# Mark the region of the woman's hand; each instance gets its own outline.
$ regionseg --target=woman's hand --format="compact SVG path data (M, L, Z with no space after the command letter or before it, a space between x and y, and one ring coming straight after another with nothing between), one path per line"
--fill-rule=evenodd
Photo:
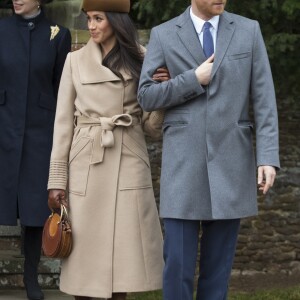
M56 209L60 209L61 205L62 204L68 207L68 204L66 198L66 192L65 190L57 189L50 189L48 195L48 205L51 210Z
M162 68L158 68L153 75L152 79L156 81L161 82L169 80L171 78L168 70L166 67L160 67Z

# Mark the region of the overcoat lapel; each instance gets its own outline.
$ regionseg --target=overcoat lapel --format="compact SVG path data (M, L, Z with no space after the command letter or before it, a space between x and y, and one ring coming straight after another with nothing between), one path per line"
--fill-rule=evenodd
M177 33L183 44L187 49L190 53L193 58L194 58L195 62L199 65L206 59L204 55L203 50L196 31L193 24L189 14L190 8L190 6L183 14L179 16L178 20L177 25L179 29L178 29Z
M184 46L186 47L197 64L199 65L206 60L202 47L189 14L190 6L183 14L179 16L177 24L178 29L177 33ZM216 50L211 78L213 78L223 59L230 43L235 30L235 26L228 13L224 12L220 17L219 25L218 30Z
M102 65L102 53L99 45L90 39L87 44L79 55L78 64L80 80L81 84L89 84L102 82L115 81L121 81L121 79L117 76L108 68ZM132 75L122 70L121 69L121 73L125 81L132 79Z
M102 55L101 51L100 46L91 39L90 39L84 49L80 54L80 59L78 59L78 64L80 80L81 84L87 84L103 82L112 81L120 81L121 79L114 74L111 70L102 65Z
M230 43L234 32L235 31L235 27L234 23L227 12L224 12L220 17L219 23L218 30L216 45L216 51L214 59L213 67L212 72L211 79L213 78L223 59Z

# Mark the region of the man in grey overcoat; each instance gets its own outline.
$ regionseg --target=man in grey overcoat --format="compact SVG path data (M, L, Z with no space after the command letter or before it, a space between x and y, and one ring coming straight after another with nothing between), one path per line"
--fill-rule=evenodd
M138 100L145 111L164 109L162 169L161 180L160 214L164 221L165 236L164 249L165 263L163 289L164 300L192 300L193 284L198 248L199 232L201 227L202 233L200 239L200 267L197 291L197 300L224 300L227 296L227 289L234 257L241 218L257 215L257 185L264 195L273 184L279 164L277 110L272 76L265 46L258 22L224 11L226 0L192 0L190 5L183 14L163 24L152 29L140 81ZM170 72L171 80L160 83L156 82L152 76L155 70L162 66L166 66ZM254 129L256 133L256 158L253 151L252 136ZM249 113L250 103L253 107L255 123L250 120ZM258 175L256 181L256 168Z

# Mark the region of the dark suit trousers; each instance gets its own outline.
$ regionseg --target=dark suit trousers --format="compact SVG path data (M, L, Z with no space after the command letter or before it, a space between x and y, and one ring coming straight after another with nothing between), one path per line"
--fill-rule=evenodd
M199 277L197 287L197 300L226 300L229 280L233 263L240 224L240 219L222 220L207 221L172 219L166 218L164 221L165 237L164 246L164 255L165 265L163 277L163 300L192 300L193 296L194 278L197 260L200 225L202 229L202 234L200 237L200 248Z

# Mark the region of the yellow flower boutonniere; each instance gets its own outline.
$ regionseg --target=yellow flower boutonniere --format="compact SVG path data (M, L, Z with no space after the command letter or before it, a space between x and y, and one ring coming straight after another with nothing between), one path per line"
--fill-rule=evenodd
M56 35L57 35L60 30L60 29L57 25L55 26L50 26L51 32L50 40L54 39Z

